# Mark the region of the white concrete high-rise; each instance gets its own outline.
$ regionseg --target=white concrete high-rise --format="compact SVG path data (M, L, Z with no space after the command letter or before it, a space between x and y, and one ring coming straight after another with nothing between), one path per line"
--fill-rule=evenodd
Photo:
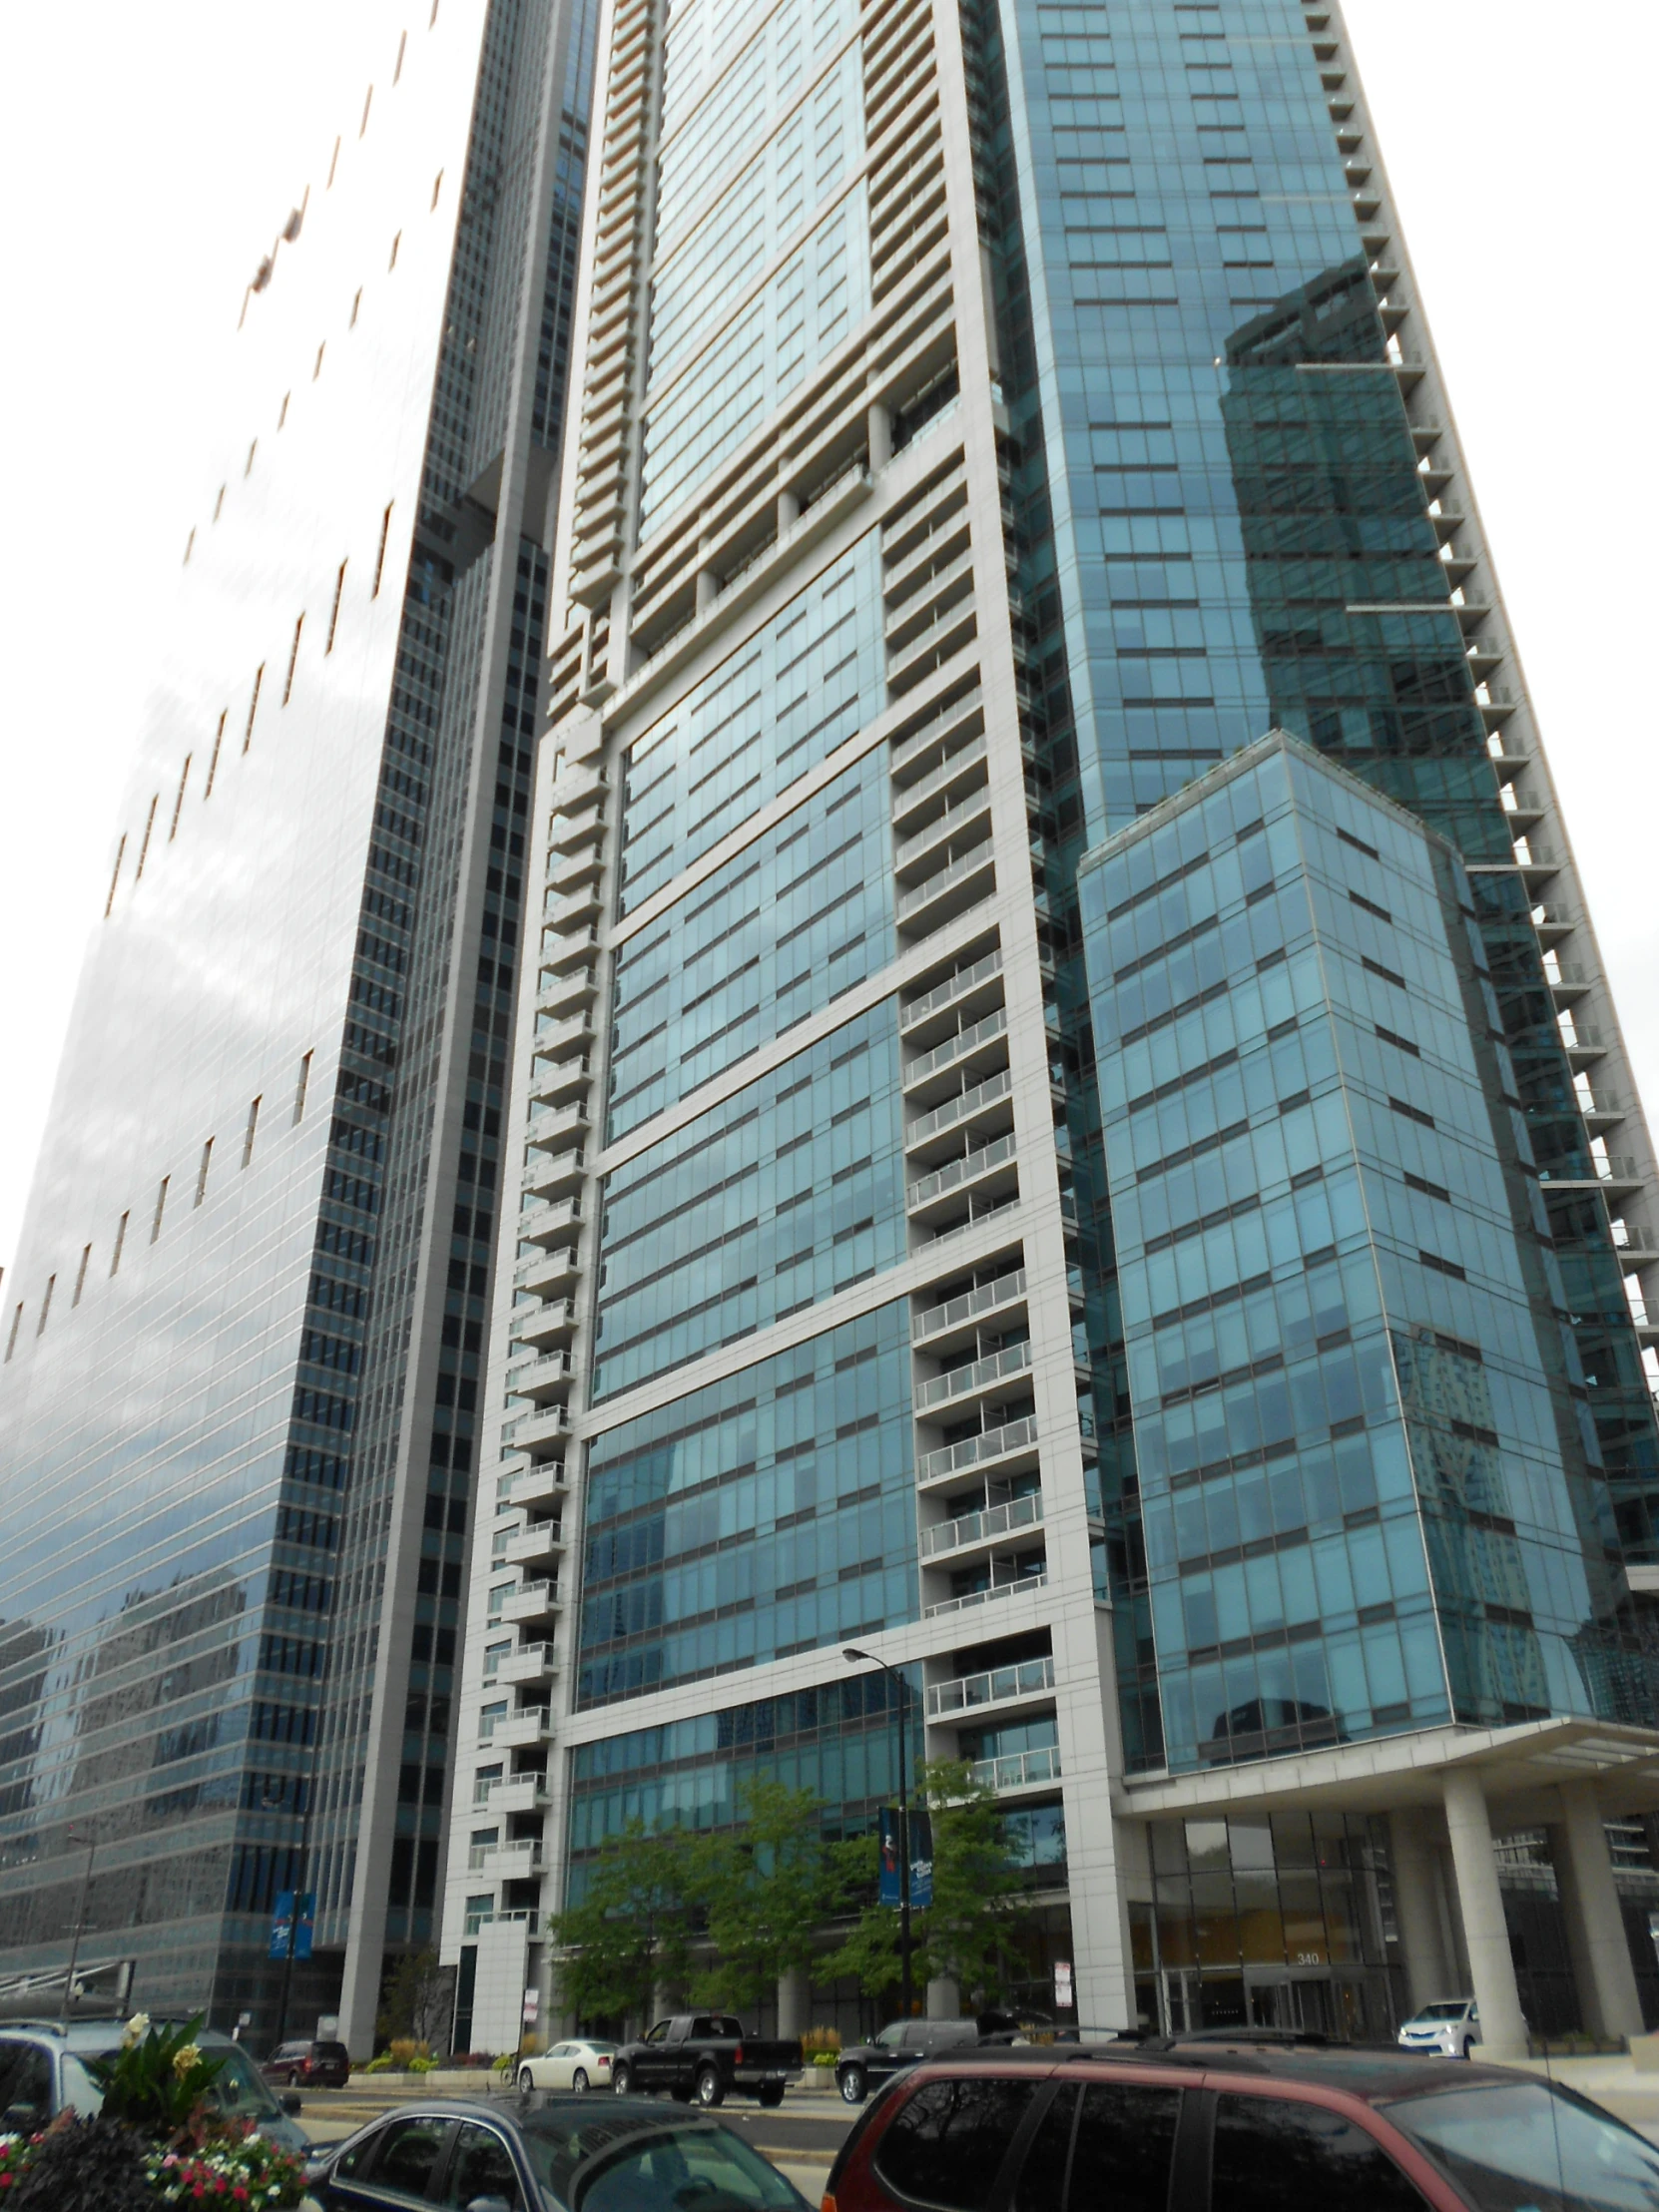
M532 830L543 895L526 947L509 1128L520 1241L499 1272L481 1481L494 1539L475 1551L443 1954L460 1967L459 2035L498 2047L527 1983L551 1991L545 1925L627 1819L730 1821L757 1771L812 1785L837 1830L864 1827L895 1783L888 1695L840 1656L852 1640L908 1674L918 1754L967 1757L1001 1795L1039 1907L1017 1993L1050 2007L1065 1962L1084 2025L1250 2019L1383 2033L1411 1998L1473 1979L1495 2044L1521 2016L1503 1918L1545 1895L1562 1957L1528 1965L1531 2019L1632 2018L1614 1936L1656 1877L1636 1818L1654 1803L1649 1601L1659 1454L1643 1353L1642 1271L1655 1260L1654 1159L1338 9L1291 0L606 0L549 631L552 672ZM1361 999L1301 981L1262 1035L1248 1025L1277 990L1204 963L1249 941L1275 883L1185 857L1126 939L1086 895L1178 849L1212 802L1176 796L1276 728L1330 760L1356 861L1348 945L1392 1075L1343 1060ZM1302 1101L1264 1090L1297 1023L1326 1039L1301 1076L1321 1142L1282 1195L1286 1136L1227 1149ZM1279 891L1318 915L1330 884L1273 829ZM1319 1117L1378 1083L1387 1143ZM1364 871L1385 852L1423 907L1396 915ZM1311 1185L1377 1194L1395 1210L1359 1219ZM814 2015L859 2025L854 1992L821 1989ZM1291 934L1260 953L1302 979L1313 955Z

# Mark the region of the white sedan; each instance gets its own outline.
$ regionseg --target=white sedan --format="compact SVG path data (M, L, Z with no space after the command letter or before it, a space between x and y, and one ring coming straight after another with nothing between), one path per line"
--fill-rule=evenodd
M613 2058L618 2047L614 2042L573 2039L559 2042L546 2052L521 2060L517 2077L519 2091L555 2090L579 2093L610 2088Z

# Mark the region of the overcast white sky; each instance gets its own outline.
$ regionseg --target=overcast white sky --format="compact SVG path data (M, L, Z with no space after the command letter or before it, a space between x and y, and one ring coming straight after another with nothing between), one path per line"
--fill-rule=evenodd
M0 546L0 1266L13 1255L85 941L103 897L117 809L151 665L150 637L207 463L194 429L247 279L366 82L361 42L386 19L381 0L162 0L148 8L94 0L76 8L12 6L0 18L0 287L9 326L0 371L9 492ZM1349 0L1348 11L1411 248L1645 1093L1659 1108L1658 773L1648 663L1658 572L1649 153L1638 115L1659 66L1659 10L1648 0L1569 10L1557 0Z

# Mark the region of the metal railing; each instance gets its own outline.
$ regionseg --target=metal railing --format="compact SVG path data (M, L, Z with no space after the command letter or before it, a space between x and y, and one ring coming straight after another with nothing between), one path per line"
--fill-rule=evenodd
M1039 1435L1035 1415L1028 1415L922 1455L918 1465L918 1481L932 1481L1036 1444Z
M909 1185L906 1194L907 1207L913 1209L947 1193L958 1185L1014 1158L1016 1150L1015 1136L1011 1132L980 1147Z
M907 1087L923 1080L946 1067L965 1053L1005 1035L1008 1025L1006 1008L996 1008L970 1027L960 1030L908 1064L902 1071L902 1083Z
M1056 1781L1061 1778L1060 1754L1057 1747L1044 1747L971 1763L970 1778L980 1786L1000 1791Z
M930 1379L918 1386L914 1395L914 1406L917 1413L1003 1379L1030 1371L1033 1350L1028 1342L1004 1350L938 1377Z
M936 1526L923 1528L919 1535L919 1556L924 1559L959 1550L971 1544L1002 1537L1043 1522L1043 1500L1035 1493L995 1506L984 1508Z
M914 1316L912 1323L912 1342L916 1342L1023 1298L1027 1288L1027 1272L1022 1268Z
M1048 1578L1045 1570L1000 1583L993 1583L985 1588L931 1604L923 1608L923 1618L935 1618L956 1613L1021 1592L1037 1591L1046 1587Z
M1051 1655L928 1686L926 1693L927 1718L935 1720L1055 1689L1055 1664Z
M904 1140L907 1149L927 1140L965 1117L994 1105L1010 1094L1012 1086L1011 1069L1001 1069L979 1084L958 1094L924 1115L906 1124Z

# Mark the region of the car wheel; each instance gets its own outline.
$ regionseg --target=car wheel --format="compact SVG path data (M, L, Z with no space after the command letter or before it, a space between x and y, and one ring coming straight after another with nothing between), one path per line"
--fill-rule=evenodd
M766 2108L777 2108L783 2104L785 2092L785 2083L769 2083L761 2085L757 2092L760 2104Z
M585 2069L579 2067L573 2072L571 2086L573 2093L584 2094L588 2092L590 2087L589 2077Z
M863 2102L866 2094L866 2083L863 2069L856 2065L851 2065L842 2070L838 2084L843 2101L852 2106Z
M633 2086L631 2068L625 2063L616 2063L613 2068L612 2086L615 2093L625 2095L631 2092Z
M1472 2044L1472 2038L1465 2037L1462 2044L1461 2056L1466 2061L1471 2060Z
M697 2101L703 2109L712 2109L719 2106L724 2100L725 2089L718 2070L712 2066L704 2066L696 2076L695 2093Z
M528 2095L534 2091L535 2083L531 2067L526 2065L520 2068L518 2079L518 2087L521 2094Z

